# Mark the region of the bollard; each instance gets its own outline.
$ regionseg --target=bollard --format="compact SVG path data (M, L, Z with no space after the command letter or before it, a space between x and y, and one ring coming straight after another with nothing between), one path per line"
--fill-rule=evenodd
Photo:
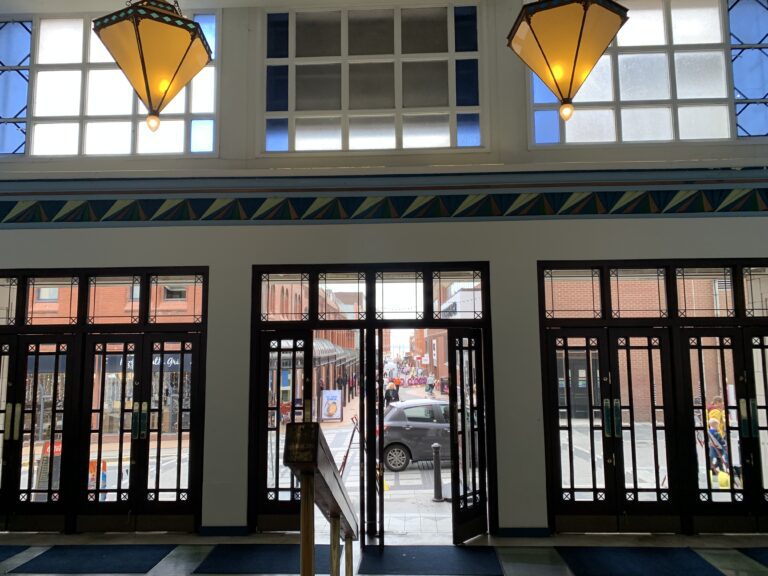
M441 502L444 500L442 494L441 462L440 449L441 448L439 443L434 443L432 446L433 453L434 481L434 490L433 501L437 502Z

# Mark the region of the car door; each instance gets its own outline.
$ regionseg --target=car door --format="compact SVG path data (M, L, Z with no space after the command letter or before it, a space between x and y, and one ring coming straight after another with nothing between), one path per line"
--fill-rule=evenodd
M413 460L426 460L431 459L432 452L431 447L432 444L440 441L441 424L439 422L431 404L424 404L406 407L404 413L407 421L407 425L404 429L404 437L411 452Z

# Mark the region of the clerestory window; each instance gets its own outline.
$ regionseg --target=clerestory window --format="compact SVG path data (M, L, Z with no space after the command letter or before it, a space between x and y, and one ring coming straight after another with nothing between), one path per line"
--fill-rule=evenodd
M480 48L478 44L478 6L444 6L423 8L357 9L329 11L297 11L269 13L266 20L266 113L263 144L265 152L420 149L482 147L480 76Z
M728 7L718 0L621 0L629 10L629 20L597 65L575 99L576 113L567 123L559 119L557 98L537 77L531 74L532 142L536 145L734 140L739 137L768 136L768 5L762 0L729 0Z
M161 126L157 132L151 133L145 123L146 110L98 38L91 30L91 17L44 18L0 21L0 154L43 156L98 156L142 154L210 154L216 152L216 62L212 62L163 110ZM200 13L192 16L200 24L213 51L216 44L216 15Z

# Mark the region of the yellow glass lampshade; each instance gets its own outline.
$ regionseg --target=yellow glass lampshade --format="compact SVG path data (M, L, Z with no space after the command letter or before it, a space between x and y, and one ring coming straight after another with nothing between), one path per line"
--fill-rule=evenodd
M152 117L156 119L155 130L159 124L157 117L187 83L211 61L211 51L199 24L182 16L177 7L163 0L139 0L118 11L95 20L93 24L94 31L103 43L127 78Z
M628 18L627 9L611 0L542 0L524 5L507 39L508 45L559 99L562 104L571 106L560 114L564 117L573 111L571 102L606 49Z

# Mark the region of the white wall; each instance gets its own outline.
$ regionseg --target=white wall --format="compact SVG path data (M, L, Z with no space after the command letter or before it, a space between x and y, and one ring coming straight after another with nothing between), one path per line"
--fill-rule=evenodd
M490 260L497 434L500 439L498 456L499 514L501 527L542 527L546 525L546 502L536 270L536 260L565 259L739 257L766 257L768 229L763 218L675 218L489 222L221 227L184 227L0 231L0 269L15 268L205 265L210 267L209 329L207 359L203 525L208 526L244 526L246 519L251 265L259 264Z
M657 167L699 167L764 166L768 157L768 142L764 139L721 142L694 142L666 144L580 145L556 148L530 148L528 142L527 76L525 67L506 45L506 38L522 4L521 0L480 0L481 105L483 109L485 150L421 151L274 154L261 154L264 98L265 9L286 10L293 8L323 9L356 6L414 5L430 3L426 0L323 0L292 0L288 2L273 2L269 0L183 0L182 9L221 9L219 61L220 65L220 148L217 158L178 159L170 163L167 158L25 158L0 158L0 178L26 179L91 177L94 170L103 176L142 177L183 176L259 176L394 173L419 173L646 168ZM68 15L96 17L121 8L122 0L110 4L99 0L3 0L0 4L0 15Z

